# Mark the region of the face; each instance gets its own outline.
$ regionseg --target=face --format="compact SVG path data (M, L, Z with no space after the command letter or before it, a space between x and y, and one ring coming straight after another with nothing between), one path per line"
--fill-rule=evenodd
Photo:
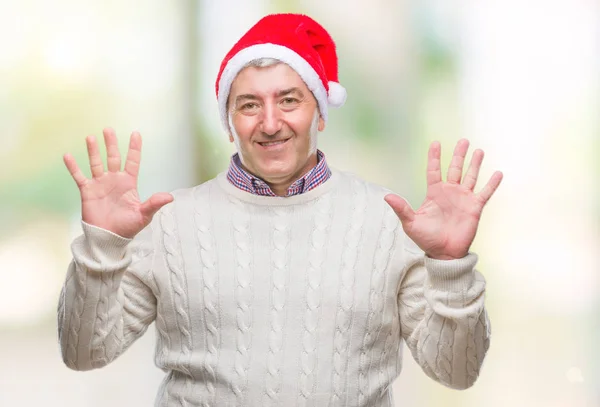
M290 184L300 177L317 164L316 146L317 132L324 130L324 122L320 116L316 100L299 75L285 63L263 67L248 67L241 71L232 84L228 102L230 134L230 141L234 142L244 167L250 172L271 184Z

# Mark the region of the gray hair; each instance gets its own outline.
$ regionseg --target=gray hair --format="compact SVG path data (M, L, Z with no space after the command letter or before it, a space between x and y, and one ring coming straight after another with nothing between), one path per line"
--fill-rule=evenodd
M265 57L260 57L262 58L255 59L245 64L242 69L248 67L256 67L260 68L267 67L279 64L283 62L275 58Z
M248 67L253 67L262 68L277 65L284 62L277 59L269 57L262 57L250 61L244 65L240 71ZM226 104L226 110L229 111L229 101L227 101Z

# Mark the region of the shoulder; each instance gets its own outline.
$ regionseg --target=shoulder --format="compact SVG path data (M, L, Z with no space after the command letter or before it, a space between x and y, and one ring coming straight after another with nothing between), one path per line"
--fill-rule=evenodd
M214 193L212 192L219 189L214 187L216 187L216 179L214 178L192 187L179 188L168 192L174 197L173 201L161 208L154 217L152 224L162 223L159 219L172 219L181 217L185 218L189 216L190 212L193 212L198 204L202 202L206 203L208 201L208 197L214 198Z
M352 172L336 170L339 179L340 193L344 195L344 199L354 203L364 200L357 198L362 195L366 197L366 206L364 209L371 215L375 214L375 218L380 219L380 226L390 230L394 230L400 246L414 255L421 256L423 252L405 233L402 227L398 217L390 206L385 202L384 197L389 194L395 192L388 188L366 180Z
M336 169L331 170L335 172L339 179L339 189L344 193L351 195L363 192L367 194L371 198L383 201L383 197L392 192L391 190L378 184L372 182L364 179L356 174L348 171L344 171Z
M359 211L363 212L368 216L374 219L380 219L387 224L396 224L398 219L394 212L384 199L386 195L392 192L391 190L373 182L367 180L351 172L335 170L338 178L337 194L343 202L347 202L354 211Z
M173 210L180 205L184 205L199 198L204 198L212 194L210 193L215 190L216 182L217 182L215 177L200 184L190 187L180 188L170 191L170 194L175 198L172 202L166 205L162 208Z

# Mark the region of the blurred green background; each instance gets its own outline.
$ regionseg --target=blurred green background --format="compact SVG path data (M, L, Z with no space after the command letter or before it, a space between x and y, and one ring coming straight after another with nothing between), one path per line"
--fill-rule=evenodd
M473 249L480 255L479 268L488 280L487 303L492 325L492 343L479 380L473 388L460 392L449 390L426 378L405 350L404 371L394 385L397 406L470 406L585 407L600 406L600 200L599 196L600 54L600 5L597 1L547 0L416 1L358 0L139 1L2 0L0 10L0 406L151 406L163 373L153 366L153 332L148 332L131 350L105 369L83 373L71 372L62 364L57 343L55 313L59 293L70 257L70 241L80 233L79 194L61 160L65 152L73 153L82 167L86 167L85 137L112 125L116 130L124 153L130 132L140 130L144 140L140 195L195 185L226 169L233 147L220 127L213 85L222 58L237 39L264 14L271 12L303 12L325 25L338 44L341 82L350 95L344 108L331 111L328 125L319 142L331 165L393 189L418 207L424 195L426 152L430 141L441 140L445 167L456 141L464 136L487 153L481 177L485 182L496 168L506 175L501 187L486 208Z

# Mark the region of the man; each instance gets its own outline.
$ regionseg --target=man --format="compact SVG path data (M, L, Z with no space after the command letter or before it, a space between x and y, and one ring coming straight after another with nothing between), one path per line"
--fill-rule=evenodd
M390 386L401 370L403 339L426 374L448 387L463 389L474 384L489 344L490 328L484 305L485 280L474 268L478 257L469 251L483 207L500 183L502 173L495 173L480 193L473 193L484 152L477 150L463 179L462 174L468 143L465 139L457 144L445 183L441 176L439 143L430 145L425 202L415 213L403 199L357 177L328 167L324 154L317 149L317 133L326 127L328 105L342 106L346 90L338 83L335 44L322 26L304 15L268 15L251 28L225 57L215 86L223 126L238 149L228 171L201 185L171 193L158 193L141 203L136 188L141 148L141 135L133 132L123 172L114 131L104 130L108 164L105 171L95 138L87 137L92 179L85 178L70 154L64 160L81 192L83 233L72 245L73 256L59 306L59 334L64 363L74 370L100 368L118 357L155 321L157 336L156 364L167 373L156 399L156 406L394 406Z

